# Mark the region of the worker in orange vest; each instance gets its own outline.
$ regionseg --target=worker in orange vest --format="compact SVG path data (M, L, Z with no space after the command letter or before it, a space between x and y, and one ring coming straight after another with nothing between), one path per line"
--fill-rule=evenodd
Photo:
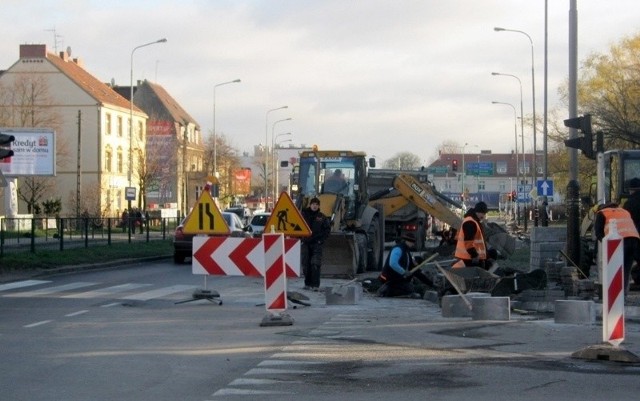
M488 250L484 237L481 222L487 216L488 208L485 202L479 202L466 213L460 229L458 232L455 252L454 256L458 259L452 267L457 268L468 266L475 266L487 269L491 266L487 259L495 259L495 250Z
M628 293L631 268L636 254L640 245L640 237L631 216L629 212L621 207L616 203L609 203L611 204L600 205L594 219L594 232L597 240L600 241L609 233L609 225L612 220L616 221L617 230L620 236L624 238L623 244L624 252L624 275L625 295Z

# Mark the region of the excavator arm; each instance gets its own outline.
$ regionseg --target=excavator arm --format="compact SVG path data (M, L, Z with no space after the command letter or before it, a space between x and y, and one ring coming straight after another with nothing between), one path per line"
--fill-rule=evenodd
M442 194L429 185L419 181L411 175L400 174L393 179L393 188L388 189L386 195L391 194L393 189L397 192L397 196L386 196L381 192L371 197L381 197L376 202L384 205L385 214L389 214L411 203L428 214L458 230L462 223L460 213L461 205ZM507 233L498 224L488 223L484 225L486 240L491 246L506 256L511 255L515 249L515 239ZM451 210L452 205L457 210Z

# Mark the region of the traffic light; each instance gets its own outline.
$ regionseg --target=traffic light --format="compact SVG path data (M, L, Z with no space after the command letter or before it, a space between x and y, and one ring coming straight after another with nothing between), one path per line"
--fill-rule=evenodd
M10 148L11 143L15 140L15 136L7 134L0 132L0 160L13 156L14 152Z
M458 169L458 163L457 159L454 159L452 162L452 171L457 171Z
M579 129L585 136L568 139L564 141L565 145L571 148L580 149L585 156L590 159L595 159L595 155L593 147L593 136L591 124L591 114L586 114L583 116L564 120L564 126L577 129Z

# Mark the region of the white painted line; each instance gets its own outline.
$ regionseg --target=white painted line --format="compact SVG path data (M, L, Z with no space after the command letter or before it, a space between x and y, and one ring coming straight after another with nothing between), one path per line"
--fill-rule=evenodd
M29 328L36 327L42 325L47 324L53 321L54 320L44 320L46 321L42 321L38 322L23 326L25 328Z
M4 295L4 297L35 297L45 295L49 295L54 293L59 292L70 290L96 285L96 283L84 282L76 282L68 284L59 286L50 287L38 290L28 291L17 293Z
M264 379L242 378L233 380L229 385L231 386L252 385L265 385L270 384L291 383L300 383L300 381L288 381L273 379Z
M63 298L93 298L106 297L110 295L152 285L150 284L128 283L125 284L84 292L76 294L65 295Z
M286 366L293 365L309 365L320 364L324 362L312 361L289 360L265 360L261 362L256 366L277 366L288 365Z
M306 370L293 370L283 369L261 368L252 368L244 374L246 375L250 375L273 374L299 374L303 373L307 374L312 373L321 373L320 371Z
M121 303L119 302L113 302L115 303L104 304L106 305L102 305L100 306L104 308L116 306L118 305L121 305Z
M4 291L13 289L20 288L37 285L42 284L50 283L52 281L34 280L25 280L23 281L22 281L10 283L0 285L0 291Z
M146 301L151 299L160 297L172 294L179 292L190 290L196 288L196 286L190 285L176 285L149 291L141 293L135 294L123 298L121 299L131 300Z
M225 389L227 388L216 391L212 396L215 397L219 396L238 395L260 395L281 394L294 394L291 392L274 391L256 390L232 389Z
M75 312L65 315L67 317L72 317L76 316L81 315L88 312L88 310L83 310Z

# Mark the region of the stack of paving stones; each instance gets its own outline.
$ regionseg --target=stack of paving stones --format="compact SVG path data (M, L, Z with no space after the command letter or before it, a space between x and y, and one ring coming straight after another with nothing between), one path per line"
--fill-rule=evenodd
M566 227L533 227L530 235L531 245L530 270L545 269L546 263L550 260L558 260L560 250L564 249L566 245Z

